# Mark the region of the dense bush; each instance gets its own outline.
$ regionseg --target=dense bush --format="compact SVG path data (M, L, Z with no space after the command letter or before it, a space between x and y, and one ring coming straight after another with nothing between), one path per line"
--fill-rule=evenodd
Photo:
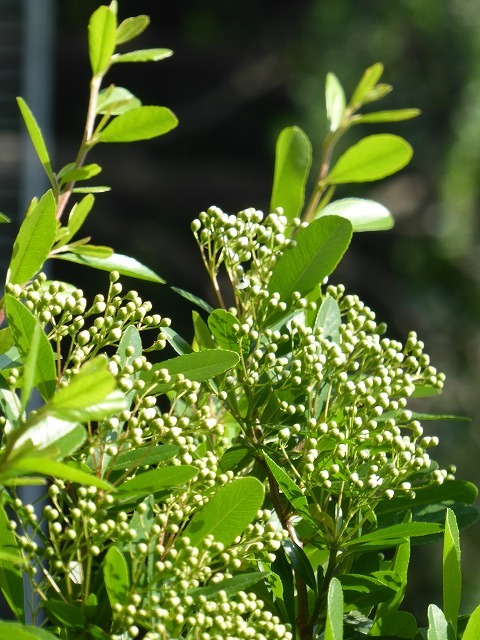
M439 417L414 412L409 399L440 393L444 381L413 331L403 344L387 337L387 328L361 300L328 280L350 244L354 232L386 230L394 223L389 211L376 202L355 198L332 199L338 185L375 181L400 170L411 160L411 146L397 134L372 134L335 156L337 142L354 124L396 122L416 116L417 110L374 111L363 108L382 99L392 88L381 82L382 64L367 68L348 102L336 76L327 75L326 98L328 129L313 192L304 202L312 155L308 137L296 126L283 130L278 138L270 214L252 208L231 216L213 206L191 224L219 308L177 288L193 305L193 340L183 338L134 290L123 289L121 275L162 283L162 278L135 260L77 236L103 187L86 186L102 169L85 158L97 144L139 141L166 134L178 121L166 107L144 106L127 89L103 83L112 65L160 60L172 54L166 48L118 52L117 47L136 38L149 24L145 15L118 22L116 1L95 11L89 22L89 51L92 73L86 126L75 161L54 172L42 134L25 101L18 102L33 144L52 186L47 193L31 204L15 240L2 301L6 325L0 332L2 374L0 389L3 436L0 458L1 505L0 589L17 622L0 622L0 638L50 639L287 638L336 640L365 637L441 640L477 638L480 632L480 607L469 617L459 617L461 579L458 525L466 526L476 520L474 485L454 479L454 468L440 469L429 453L439 439L424 432L423 422ZM444 611L431 604L428 630L419 628L413 615L399 609L406 591L411 545L443 537ZM42 269L48 259L62 259L110 272L108 288L89 303L77 285L49 279ZM19 485L45 485L40 505L24 504L16 492Z

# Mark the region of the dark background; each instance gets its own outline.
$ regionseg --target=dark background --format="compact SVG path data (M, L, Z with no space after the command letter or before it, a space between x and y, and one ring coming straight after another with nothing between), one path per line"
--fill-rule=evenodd
M408 122L353 131L350 140L381 130L402 134L415 146L415 157L407 169L374 187L337 190L336 197L364 194L388 205L397 220L393 232L357 235L337 277L387 321L392 335L401 339L414 328L425 342L434 365L448 374L444 395L421 405L422 409L470 416L471 423L440 422L425 426L442 439L436 456L443 464L458 463L458 477L479 482L480 340L479 237L478 233L480 121L480 10L475 0L398 0L394 2L330 0L260 2L216 0L173 2L154 0L119 0L119 18L145 13L152 17L152 25L132 47L171 47L175 56L157 64L118 66L108 79L133 91L144 103L169 106L181 120L178 129L153 142L98 147L89 158L105 167L97 183L110 185L113 191L99 196L87 229L94 243L108 245L143 262L173 284L205 297L209 295L188 224L200 211L213 204L230 213L252 206L267 211L272 180L275 139L282 128L295 123L306 130L317 149L326 130L324 107L324 77L333 70L349 95L366 67L380 60L385 64L384 80L396 88L381 104L382 108L421 107L422 117ZM55 63L55 151L57 168L74 158L80 140L88 96L89 70L86 30L89 15L100 3L92 0L58 0ZM414 558L427 570L412 572L414 589L411 604L423 618L428 602L441 603L441 548L436 544ZM173 318L175 328L190 333L190 307L164 286L159 287L132 281L130 285L151 298L158 312ZM466 576L464 606L469 612L480 600L478 527L466 532L463 545ZM55 276L70 278L93 291L106 285L106 277L58 263Z

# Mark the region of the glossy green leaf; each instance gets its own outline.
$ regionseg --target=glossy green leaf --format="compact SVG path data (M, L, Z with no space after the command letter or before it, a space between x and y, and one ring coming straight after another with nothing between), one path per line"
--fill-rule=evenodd
M11 219L9 217L2 213L0 213L0 223L10 223L11 221Z
M52 169L51 162L42 132L33 114L26 103L22 98L18 97L17 101L22 117L24 121L30 138L35 150L52 186L55 186L55 180Z
M405 108L407 109L389 110L362 114L355 116L354 121L356 123L372 123L395 122L411 119L420 115L421 111L415 108Z
M94 204L95 200L94 195L88 194L79 202L72 207L68 220L68 236L64 238L61 244L64 244L78 232L83 225Z
M112 187L104 186L89 186L85 187L75 187L72 189L72 193L79 194L87 194L104 193L110 191Z
M173 50L162 48L154 48L152 49L137 50L122 54L116 54L111 61L114 63L124 63L147 62L154 62L162 60L173 55Z
M192 313L192 319L194 331L194 343L195 349L191 349L191 351L195 350L195 351L207 349L215 349L219 346L213 337L210 328L197 311L193 310Z
M468 622L463 635L463 640L478 640L480 637L480 604L474 611L471 615Z
M278 137L276 145L274 177L270 207L272 211L279 207L283 209L284 215L289 219L299 216L304 203L305 187L311 166L312 156L311 144L306 134L299 127L290 127L283 130Z
M48 191L27 214L20 227L14 243L12 255L7 274L7 282L15 284L23 284L32 278L42 267L55 240L56 224L56 209L55 200L51 191Z
M71 253L84 257L98 259L102 260L107 259L113 256L114 252L112 248L105 246L94 245L88 244L80 244L77 246L70 246L69 249Z
M378 619L371 628L368 637L393 638L397 638L400 640L413 640L417 632L417 625L415 617L412 614L405 611L393 611Z
M20 568L10 563L0 562L0 589L9 607L17 619L24 620L24 592L22 572ZM9 519L2 505L0 505L0 550L7 553L17 556L19 552L15 535L8 525ZM1 624L0 622L0 639L1 637Z
M103 564L103 573L105 585L111 607L118 603L123 606L128 599L130 588L130 579L129 568L125 557L118 547L112 545L107 552Z
M208 316L208 326L216 341L219 347L240 353L240 347L238 341L237 335L233 328L236 324L238 328L238 318L231 313L222 309L216 309Z
M52 415L42 407L37 413L31 413L26 423L22 429L13 433L11 439L13 440L10 457L26 454L36 455L45 450L51 451L53 447L57 448L58 441L65 443L64 438L68 438L71 432L76 431L78 426L76 423L60 419Z
M324 640L343 640L343 596L341 584L338 579L333 577L329 585L327 601L327 613L326 626L324 636Z
M136 358L142 355L142 342L139 330L134 325L129 325L123 333L117 349L117 354L120 358L120 365L122 368L128 363L132 361ZM126 354L128 349L128 355Z
M165 134L177 126L178 121L174 114L166 107L154 106L141 106L130 110L117 116L98 134L97 138L98 142L111 143L118 143L139 141L154 138Z
M454 640L455 636L452 632L451 627L449 631L448 623L442 610L440 610L436 605L432 604L428 606L428 616L429 626L427 636L428 640Z
M240 574L208 586L195 588L189 591L188 595L194 598L197 598L203 596L211 600L221 591L226 593L229 599L240 591L245 591L267 576L266 572L256 571L254 572Z
M340 216L345 218L351 222L354 232L359 232L385 230L391 229L394 224L394 220L389 210L384 206L374 201L370 200L355 198L345 198L331 203L316 213L315 217L330 215Z
M93 75L105 72L108 68L112 56L115 50L116 40L116 16L114 12L106 6L100 6L91 16L88 27L89 56Z
M325 337L338 344L340 343L340 337L341 315L339 306L335 299L330 296L326 296L319 309L315 322L315 328L322 328Z
M148 495L168 487L172 487L182 485L191 480L198 474L198 469L190 465L172 466L162 467L140 473L133 478L122 483L117 488L120 495L128 494L143 495Z
M190 302L194 304L208 313L210 313L215 309L211 305L202 299L195 295L187 291L177 287L170 287L176 293Z
M61 184L66 184L72 182L78 181L87 180L101 173L102 169L99 164L93 163L76 168L74 165L69 169L63 172L59 172L58 176L60 180Z
M308 586L313 590L316 590L316 581L314 572L311 564L303 549L290 540L284 540L282 544L286 554L290 561L294 569L296 575Z
M339 576L339 580L342 586L344 601L344 606L346 610L357 610L368 613L372 607L389 599L393 596L395 592L393 587L385 584L373 576L354 574L347 574Z
M156 464L170 460L176 456L180 450L179 446L175 445L159 445L152 447L142 447L136 448L121 454L116 458L112 466L112 470L120 470L129 469L137 465L144 466Z
M384 68L382 63L375 63L375 64L367 68L363 74L353 93L350 104L358 106L364 103L365 99L375 86L379 80L383 73Z
M252 477L242 477L234 480L230 483L219 488L218 490L205 506L195 513L185 530L184 535L189 537L191 545L196 546L209 535L213 536L216 541L228 545L238 536L242 534L247 526L252 522L263 503L264 497L264 489L262 483Z
M0 640L58 640L58 636L53 635L47 631L38 627L35 627L21 624L17 622L10 622L0 621Z
M350 549L354 548L358 545L364 545L365 543L378 542L385 543L386 547L392 541L397 541L406 538L429 535L441 532L443 528L438 524L427 522L413 522L409 523L402 523L378 529L354 539L348 540L344 545Z
M340 126L343 120L345 114L346 102L345 94L343 88L338 79L332 72L327 74L326 81L326 112L327 118L330 124L330 131L335 132Z
M122 21L119 25L116 31L116 44L123 44L133 39L139 35L148 27L150 20L147 15L138 15L140 16L130 17Z
M54 445L57 452L55 459L60 461L65 458L70 456L82 446L86 440L87 436L86 430L81 424L74 425L72 429L70 424L67 423L69 428L63 432L63 434L55 440Z
M40 330L39 339L38 353L35 364L34 383L45 400L52 397L55 391L56 383L56 370L54 356L50 342L39 325L38 321L24 305L9 294L6 294L4 299L7 318L17 347L24 362L28 359L31 338L35 330L35 326L38 325Z
M435 485L423 488L416 489L414 499L403 497L395 497L390 500L382 501L377 508L378 515L402 512L404 510L415 508L424 505L432 505L448 501L468 504L472 504L478 496L478 491L475 485L471 482L456 480L447 480L441 485Z
M69 604L51 597L49 597L45 603L45 607L49 614L50 619L67 627L85 628L87 624L87 621L84 613L81 607Z
M137 107L141 106L141 101L128 90L122 87L111 85L111 86L101 91L99 94L97 102L97 113L100 114L119 115Z
M446 618L456 633L461 597L462 580L461 563L461 554L458 524L454 513L451 509L447 509L446 514L443 553L443 605Z
M401 137L393 134L375 134L364 138L349 148L338 160L325 179L328 184L336 184L375 181L398 172L408 164L413 154L411 146Z
M164 369L171 375L182 374L188 379L192 381L201 382L215 377L234 367L239 362L239 356L235 352L218 349L209 349L198 352L190 353L167 360L153 365L149 371L141 373L141 378L147 382L151 381L155 372Z
M279 292L281 300L290 301L293 292L297 291L304 295L308 293L335 269L349 245L352 235L352 227L349 221L335 216L325 216L298 231L295 237L295 246L287 248L274 267L268 286L270 293Z
M29 350L24 365L21 393L21 404L20 411L23 413L27 408L35 382L37 366L37 361L39 356L40 342L40 335L42 331L39 323L35 323L31 337Z
M107 258L99 258L82 256L72 253L61 253L53 256L58 259L62 259L109 272L116 271L123 275L158 283L164 283L165 281L153 271L133 258L115 253L111 256Z
M11 464L9 471L18 474L32 473L44 476L49 476L60 479L89 486L94 486L106 490L111 490L112 486L108 483L97 477L67 464L46 458L21 456L14 459Z
M162 327L162 333L165 335L168 342L173 348L177 354L182 355L193 352L191 345L186 341L174 330L170 327Z

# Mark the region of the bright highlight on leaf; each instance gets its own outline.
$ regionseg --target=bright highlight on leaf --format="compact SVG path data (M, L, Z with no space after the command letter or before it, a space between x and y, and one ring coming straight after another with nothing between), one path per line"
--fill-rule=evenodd
M98 142L120 143L131 142L150 139L167 133L177 126L178 120L168 108L157 106L140 106L121 114L116 117L98 134L97 139Z

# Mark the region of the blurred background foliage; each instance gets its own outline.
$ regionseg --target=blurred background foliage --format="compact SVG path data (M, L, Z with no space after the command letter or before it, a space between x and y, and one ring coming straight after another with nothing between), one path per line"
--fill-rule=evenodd
M251 0L236 3L223 0L164 2L157 0L119 0L120 18L146 12L153 20L138 46L160 46L174 49L174 57L157 65L118 65L110 81L130 88L146 104L168 105L180 119L180 128L163 138L126 149L114 145L97 150L92 158L104 166L101 182L112 186L113 192L100 196L89 226L94 242L108 244L144 262L173 284L207 298L206 281L188 229L191 220L212 203L231 213L247 207L268 209L276 136L285 125L301 125L318 148L325 132L324 81L327 71L334 71L349 95L365 68L378 60L385 64L384 80L395 86L381 108L420 107L422 117L386 128L408 139L416 151L412 162L402 173L362 192L388 206L397 220L394 231L357 236L338 276L387 322L393 335L401 339L414 328L425 342L434 365L448 374L444 395L421 405L422 409L470 416L471 423L445 421L432 424L443 445L436 456L444 463L457 462L459 478L479 482L480 404L480 250L478 225L480 156L480 8L477 0L398 0L394 2L330 0L260 2ZM76 149L86 105L89 73L85 28L90 13L100 4L95 0L57 0L56 103L56 166L70 161ZM412 604L421 613L429 601L440 603L440 550L428 548L419 561L428 563L428 571L416 573ZM190 308L166 287L141 287L162 313L172 317L176 326L188 335L190 328ZM469 611L480 599L479 571L467 567L479 567L478 526L465 533L464 553L467 576L464 605ZM350 142L375 130L354 128ZM351 194L353 190L337 190L337 197Z

